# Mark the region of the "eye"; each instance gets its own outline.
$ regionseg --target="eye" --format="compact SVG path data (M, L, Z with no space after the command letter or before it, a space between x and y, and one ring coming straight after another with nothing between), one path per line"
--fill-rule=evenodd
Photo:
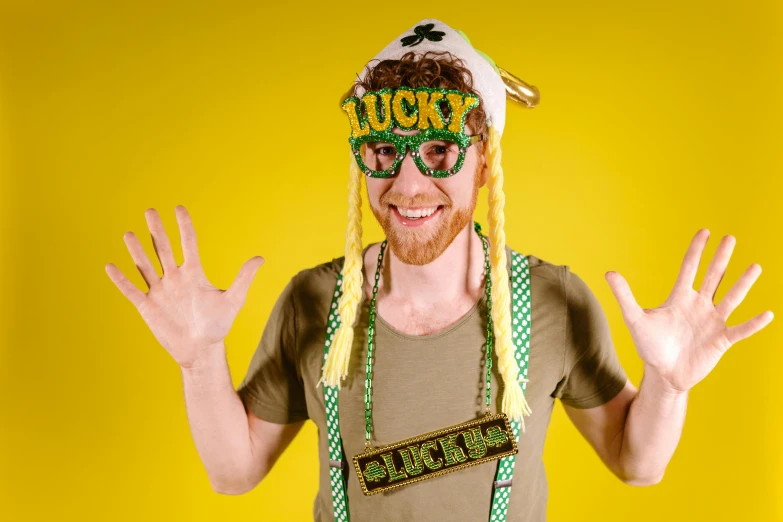
M436 156L442 156L450 154L456 150L456 145L452 143L445 141L431 141L425 143L422 148L423 152L429 155Z
M371 142L366 145L368 149L374 156L381 157L385 156L387 157L396 155L396 149L393 144L380 142Z

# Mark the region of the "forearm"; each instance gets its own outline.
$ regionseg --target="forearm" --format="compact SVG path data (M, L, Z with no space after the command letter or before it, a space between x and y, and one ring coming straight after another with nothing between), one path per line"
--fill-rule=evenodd
M646 367L639 391L631 404L623 432L619 458L620 468L627 483L633 485L649 485L659 482L678 444L683 428L687 405L687 392L676 392L662 382L655 372Z
M187 415L193 439L198 452L209 477L212 488L221 493L241 493L252 488L255 484L250 476L253 459L249 433L248 417L241 400L234 389L225 355L225 347L222 341L220 345L209 351L211 359L203 361L191 368L181 368Z

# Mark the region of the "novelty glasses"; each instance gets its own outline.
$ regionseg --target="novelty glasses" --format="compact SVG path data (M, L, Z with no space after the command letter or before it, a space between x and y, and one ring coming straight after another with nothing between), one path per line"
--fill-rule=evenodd
M427 176L441 178L452 176L462 168L469 147L483 138L479 135L468 135L464 133L466 114L481 103L476 95L455 90L425 87L413 88L404 86L396 89L389 88L365 92L361 99L351 96L342 101L342 108L348 116L352 131L349 142L356 161L362 172L368 177L383 178L392 176L398 172L403 159L409 150L418 169ZM391 132L394 127L405 131L419 129L418 134L402 135Z
M384 178L392 176L397 173L409 148L414 162L422 174L437 178L449 177L459 172L464 162L468 147L483 139L481 135L470 136L456 133L447 137L441 135L440 139L432 139L431 133L425 131L412 135L401 135L389 132L384 137L384 141L379 141L377 136L360 144L354 143L353 153L360 168L367 177Z

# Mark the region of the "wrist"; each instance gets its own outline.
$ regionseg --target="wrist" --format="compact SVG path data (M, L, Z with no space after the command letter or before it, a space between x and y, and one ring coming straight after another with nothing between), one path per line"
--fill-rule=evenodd
M682 390L672 385L670 380L663 376L657 369L645 364L644 368L643 381L647 383L647 386L656 392L656 395L668 399L675 400L687 395L689 390Z
M216 343L205 345L200 345L192 347L192 351L197 354L191 361L179 364L181 371L188 374L194 374L208 372L216 368L221 368L226 365L226 354L224 341L222 340Z

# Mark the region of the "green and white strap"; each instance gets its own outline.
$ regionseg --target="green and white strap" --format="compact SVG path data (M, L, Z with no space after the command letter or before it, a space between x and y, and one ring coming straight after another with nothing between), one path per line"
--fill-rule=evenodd
M522 377L527 380L530 343L532 303L531 299L529 266L527 257L512 251L511 264L512 337L515 345L515 355ZM493 486L493 496L489 522L500 522L506 520L516 457L516 455L510 455L499 460L496 476ZM510 423L518 445L521 425L519 421L511 419ZM521 383L523 392L526 392L526 381Z
M527 379L532 314L529 266L527 257L512 250L511 264L512 322L512 335L515 346L515 355L522 378ZM346 487L343 475L343 451L339 424L338 395L338 387L323 385L324 390L329 456L330 481L334 516L335 521L346 522L350 520ZM489 521L494 522L502 522L506 520L516 456L512 455L499 460L495 480L493 484L493 495ZM342 291L343 272L338 277L327 323L324 351L324 363L336 331L340 324L340 319L337 307ZM510 423L518 445L521 423L512 419ZM522 390L526 393L526 382L521 382Z
M323 384L326 413L327 432L328 436L329 466L334 518L336 522L348 522L350 517L347 505L347 495L346 486L343 476L343 453L339 422L338 397L338 387ZM333 298L329 312L325 339L324 354L324 364L340 323L340 318L338 310L338 304L342 291L343 274L342 270L338 277Z

